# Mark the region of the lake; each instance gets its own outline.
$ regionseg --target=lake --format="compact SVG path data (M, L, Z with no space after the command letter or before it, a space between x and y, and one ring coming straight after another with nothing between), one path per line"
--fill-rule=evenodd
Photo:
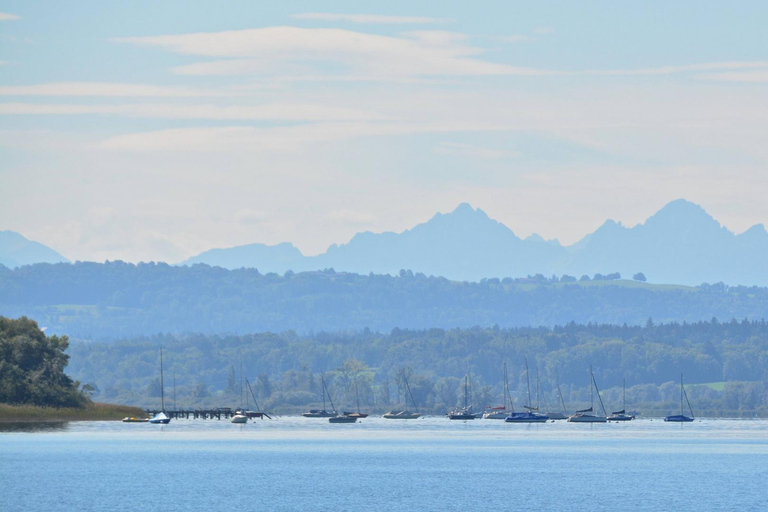
M621 424L584 425L561 422L533 425L508 424L492 420L453 422L439 416L408 421L371 418L356 424L329 424L326 420L283 416L275 420L255 420L243 426L215 420L174 420L167 426L113 422L73 422L61 424L0 424L0 487L2 511L93 511L131 509L174 511L291 510L388 510L406 508L419 511L480 509L571 510L582 507L591 510L765 510L768 497L768 420L705 420L683 425L645 419Z

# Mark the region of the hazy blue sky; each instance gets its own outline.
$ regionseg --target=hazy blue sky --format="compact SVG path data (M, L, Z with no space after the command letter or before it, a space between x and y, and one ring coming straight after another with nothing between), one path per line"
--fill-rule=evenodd
M571 244L610 217L632 226L680 196L696 202L736 233L768 219L768 2L615 2L394 2L364 2L134 1L5 1L0 4L0 229L12 229L55 248L71 259L179 260L213 247L292 241L306 254L318 253L360 231L404 230L466 200L525 237L533 232Z

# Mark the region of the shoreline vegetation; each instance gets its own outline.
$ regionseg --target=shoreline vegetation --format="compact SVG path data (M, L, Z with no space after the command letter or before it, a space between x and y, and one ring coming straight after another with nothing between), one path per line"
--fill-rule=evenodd
M84 407L79 408L67 407L46 407L30 405L18 405L0 404L0 423L31 422L74 421L119 421L126 417L147 417L147 413L142 408L129 406L94 402Z

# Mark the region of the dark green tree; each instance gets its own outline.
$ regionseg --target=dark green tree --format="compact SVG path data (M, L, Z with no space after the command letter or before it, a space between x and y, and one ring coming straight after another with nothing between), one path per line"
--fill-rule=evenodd
M78 389L79 385L63 372L70 357L64 353L70 344L67 336L55 336L47 337L35 321L24 317L13 319L0 317L0 403L19 404L59 407L84 407L90 399Z

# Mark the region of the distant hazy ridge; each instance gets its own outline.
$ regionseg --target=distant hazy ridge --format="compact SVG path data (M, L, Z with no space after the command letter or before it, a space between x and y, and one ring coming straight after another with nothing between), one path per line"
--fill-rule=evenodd
M722 226L699 206L684 200L678 200L670 203L642 224L629 228L610 220L572 246L564 247L556 241L546 241L535 235L521 240L506 226L489 218L482 210L463 204L448 214L437 214L427 222L400 233L358 233L346 245L332 245L323 255L305 257L289 242L272 246L257 244L208 251L187 260L182 264L204 263L229 269L256 267L262 272L276 272L333 269L346 272L396 274L402 269L458 280L478 281L483 278L522 277L539 273L547 276L567 274L577 277L587 274L620 272L625 279L642 271L651 282L696 285L706 282L724 282L729 284L768 285L768 234L760 223L738 236Z

